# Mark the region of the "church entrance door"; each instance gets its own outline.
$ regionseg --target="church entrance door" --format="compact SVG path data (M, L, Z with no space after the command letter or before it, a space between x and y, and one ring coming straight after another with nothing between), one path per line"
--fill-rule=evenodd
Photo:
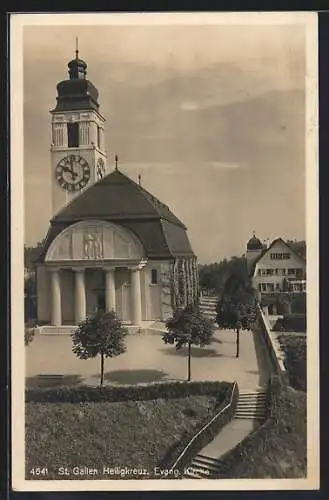
M97 311L105 311L106 309L105 292L106 291L99 291L97 294Z

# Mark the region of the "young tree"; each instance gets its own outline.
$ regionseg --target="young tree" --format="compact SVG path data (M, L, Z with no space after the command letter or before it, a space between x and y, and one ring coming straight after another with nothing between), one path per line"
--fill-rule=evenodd
M254 291L249 280L244 276L233 274L225 281L224 292L217 305L217 318L216 320L219 327L225 329L232 329L236 331L236 357L239 358L240 344L240 331L244 329L251 329L253 326L257 318L257 302Z
M239 358L240 344L240 330L251 329L255 323L257 318L257 309L256 307L257 303L253 295L246 293L242 293L240 292L235 295L227 296L221 298L217 305L217 323L219 328L228 329L232 329L236 331L236 357Z
M168 330L162 337L163 341L167 344L175 344L177 350L181 349L184 346L188 345L188 375L187 380L191 381L191 346L194 345L202 347L211 343L214 330L214 322L204 316L196 306L188 306L183 309L176 309L172 317L166 321L166 326Z
M80 323L76 331L71 335L73 343L72 351L81 359L87 359L94 358L99 355L101 364L100 371L100 386L103 386L104 376L104 359L110 357L114 357L119 355L126 351L126 347L124 341L125 337L128 333L126 328L124 328L120 320L116 316L114 311L109 312L99 311L94 316L88 317Z

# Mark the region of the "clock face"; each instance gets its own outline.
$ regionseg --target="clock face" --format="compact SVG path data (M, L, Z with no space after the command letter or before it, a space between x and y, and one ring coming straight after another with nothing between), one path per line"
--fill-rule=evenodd
M99 180L103 178L105 174L105 166L104 162L102 158L99 158L98 160L96 169L97 177Z
M72 154L60 160L56 167L55 171L55 175L58 182L60 186L68 191L73 192L83 189L87 184L90 178L90 168L86 160L81 156L76 154Z

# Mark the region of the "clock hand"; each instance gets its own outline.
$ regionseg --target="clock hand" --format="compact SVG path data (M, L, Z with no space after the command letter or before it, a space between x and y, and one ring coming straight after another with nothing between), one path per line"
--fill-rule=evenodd
M78 176L78 173L74 171L73 156L70 156L70 167L69 171L70 171L73 182Z

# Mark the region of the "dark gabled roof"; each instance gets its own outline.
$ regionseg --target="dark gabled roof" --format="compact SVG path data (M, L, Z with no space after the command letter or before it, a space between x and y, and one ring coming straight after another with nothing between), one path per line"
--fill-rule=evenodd
M180 226L186 229L184 225L169 209L166 205L161 202L144 188L118 170L115 170L100 181L96 183L77 197L53 217L52 223L65 222L91 218L93 219L97 218L105 220L120 220L163 219Z
M298 259L304 263L305 263L305 260L299 255L296 252L291 246L280 237L274 239L268 248L264 248L262 252L259 255L254 261L250 270L250 276L254 275L256 265L265 254L269 251L270 251L273 246L278 242L280 242L284 244Z
M53 218L38 262L43 262L48 249L53 240L67 227L77 222L90 219L97 219L116 223L132 231L140 239L148 258L161 260L179 257L195 257L188 238L185 225L171 212L169 208L141 186L119 171L116 170L92 186L73 200L60 211Z

